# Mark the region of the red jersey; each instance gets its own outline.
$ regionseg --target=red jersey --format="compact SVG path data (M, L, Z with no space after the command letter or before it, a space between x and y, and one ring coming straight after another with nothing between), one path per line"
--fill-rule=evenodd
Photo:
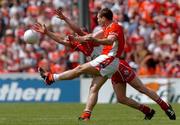
M104 30L104 37L106 38L110 35L115 35L117 37L117 41L114 41L113 45L104 46L103 51L102 49L102 54L108 55L110 56L114 56L118 58L119 58L124 50L125 42L123 30L122 25L121 27L118 23L114 22L111 24L105 29Z
M80 43L77 41L72 41L74 42L70 41L71 47L72 48L77 51L83 52L82 53L87 57L95 58L95 57L99 56L101 51L99 50L100 48L99 44L98 46L97 43L91 42L90 41L85 43ZM97 48L95 47L98 47L99 53L97 50L96 52Z

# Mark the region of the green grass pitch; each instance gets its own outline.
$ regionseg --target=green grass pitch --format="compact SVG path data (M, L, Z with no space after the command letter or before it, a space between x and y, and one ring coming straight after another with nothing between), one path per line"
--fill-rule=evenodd
M70 104L62 103L1 103L0 106L0 125L180 125L180 104L174 104L172 105L174 109L176 112L177 119L176 121L172 121L168 119L164 112L162 111L158 105L149 105L156 110L156 113L152 120L148 121L143 120L144 116L142 113L129 107L118 104L97 104L93 112L91 120L86 122L79 122L77 119L78 117L81 113L85 105L84 104L80 104L68 103Z

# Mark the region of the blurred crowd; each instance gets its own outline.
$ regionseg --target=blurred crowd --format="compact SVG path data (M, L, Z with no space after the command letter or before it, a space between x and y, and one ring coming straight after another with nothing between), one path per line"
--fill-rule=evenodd
M105 7L111 8L114 14L114 20L124 27L124 33L126 40L126 45L124 55L120 58L124 58L137 73L142 76L159 77L175 77L180 78L180 0L89 0L90 17L91 27L90 25L91 32L96 32L99 28L96 17L99 10ZM40 34L40 40L38 44L26 44L23 39L24 32L32 26L37 21L43 24L46 24L50 30L59 34L63 37L73 33L71 29L63 21L59 20L53 12L54 9L62 8L64 14L78 24L78 17L79 13L78 4L78 0L13 0L9 1L5 0L0 0L0 73L19 72L27 72L32 73L37 72L37 67L40 66L50 70L54 73L58 73L74 67L79 64L80 53L58 44L44 35Z

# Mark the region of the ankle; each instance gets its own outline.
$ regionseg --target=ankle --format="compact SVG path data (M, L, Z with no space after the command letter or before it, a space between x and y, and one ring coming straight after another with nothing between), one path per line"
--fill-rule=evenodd
M84 114L85 113L91 114L91 111L89 110L84 110Z

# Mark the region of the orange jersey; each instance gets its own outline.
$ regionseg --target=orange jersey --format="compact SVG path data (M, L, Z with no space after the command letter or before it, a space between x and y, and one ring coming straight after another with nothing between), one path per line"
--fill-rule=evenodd
M113 45L104 46L103 51L102 49L102 54L108 55L110 56L114 56L119 58L124 50L125 42L123 30L122 25L121 27L118 23L114 22L111 24L105 29L104 30L104 38L106 38L110 35L114 35L116 36L118 40L116 41L114 41Z

